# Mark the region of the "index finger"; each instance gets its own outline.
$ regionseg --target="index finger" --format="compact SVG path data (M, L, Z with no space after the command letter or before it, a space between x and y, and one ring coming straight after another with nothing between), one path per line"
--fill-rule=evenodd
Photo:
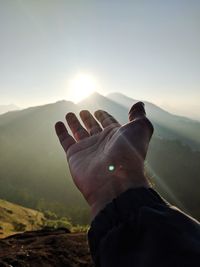
M68 150L70 146L76 143L76 142L73 137L69 134L64 124L65 123L63 123L59 121L55 125L55 130L59 140L65 152L67 153Z

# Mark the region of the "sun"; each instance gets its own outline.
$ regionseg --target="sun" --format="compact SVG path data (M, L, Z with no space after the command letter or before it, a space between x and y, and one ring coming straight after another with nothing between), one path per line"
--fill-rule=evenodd
M68 99L76 103L88 96L95 91L96 91L97 87L97 83L95 79L92 75L82 73L77 75L76 75L73 79L69 81L68 94Z

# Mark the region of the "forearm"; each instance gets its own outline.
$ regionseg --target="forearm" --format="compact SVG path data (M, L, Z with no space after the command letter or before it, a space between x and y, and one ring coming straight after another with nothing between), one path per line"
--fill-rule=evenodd
M144 267L151 266L199 266L200 252L200 228L199 223L178 210L172 207L167 203L152 189L139 188L137 189L131 189L122 194L105 207L96 217L92 223L91 228L88 234L91 251L96 266L106 267L129 266Z

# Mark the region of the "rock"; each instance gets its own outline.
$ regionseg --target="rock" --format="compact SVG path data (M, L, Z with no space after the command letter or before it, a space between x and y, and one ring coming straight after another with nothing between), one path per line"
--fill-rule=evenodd
M51 230L47 229L36 231L32 231L14 235L0 240L0 267L48 267L52 266L59 267L91 267L93 266L87 242L87 235L84 233L69 233L69 230L62 228L61 229Z

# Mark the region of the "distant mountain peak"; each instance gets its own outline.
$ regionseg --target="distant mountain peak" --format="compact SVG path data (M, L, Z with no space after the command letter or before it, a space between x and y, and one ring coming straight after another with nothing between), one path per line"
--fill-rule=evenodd
M83 103L87 101L95 101L101 99L106 99L106 97L101 94L100 93L95 91L96 92L94 92L77 103L79 106L82 102Z
M111 97L120 98L118 97L122 98L121 97L125 99L132 99L134 101L140 101L135 99L134 99L131 97L125 95L125 94L118 92L113 92L108 94L105 96L111 99L113 98Z
M54 103L66 103L67 101L63 99L64 100L59 100Z
M104 96L103 95L96 91L91 94L93 95L100 96Z
M100 97L105 97L103 95L96 91L94 92L87 97L85 98L89 98Z
M9 104L7 105L0 105L0 114L2 114L10 111L19 110L20 109L17 105L13 104Z
M112 93L108 93L107 96L117 95L127 97L125 94L118 92L110 92Z
M60 105L64 104L67 105L65 104L75 105L75 103L69 100L68 100L62 99L64 100L59 100L54 103L50 103L53 104L62 104Z

